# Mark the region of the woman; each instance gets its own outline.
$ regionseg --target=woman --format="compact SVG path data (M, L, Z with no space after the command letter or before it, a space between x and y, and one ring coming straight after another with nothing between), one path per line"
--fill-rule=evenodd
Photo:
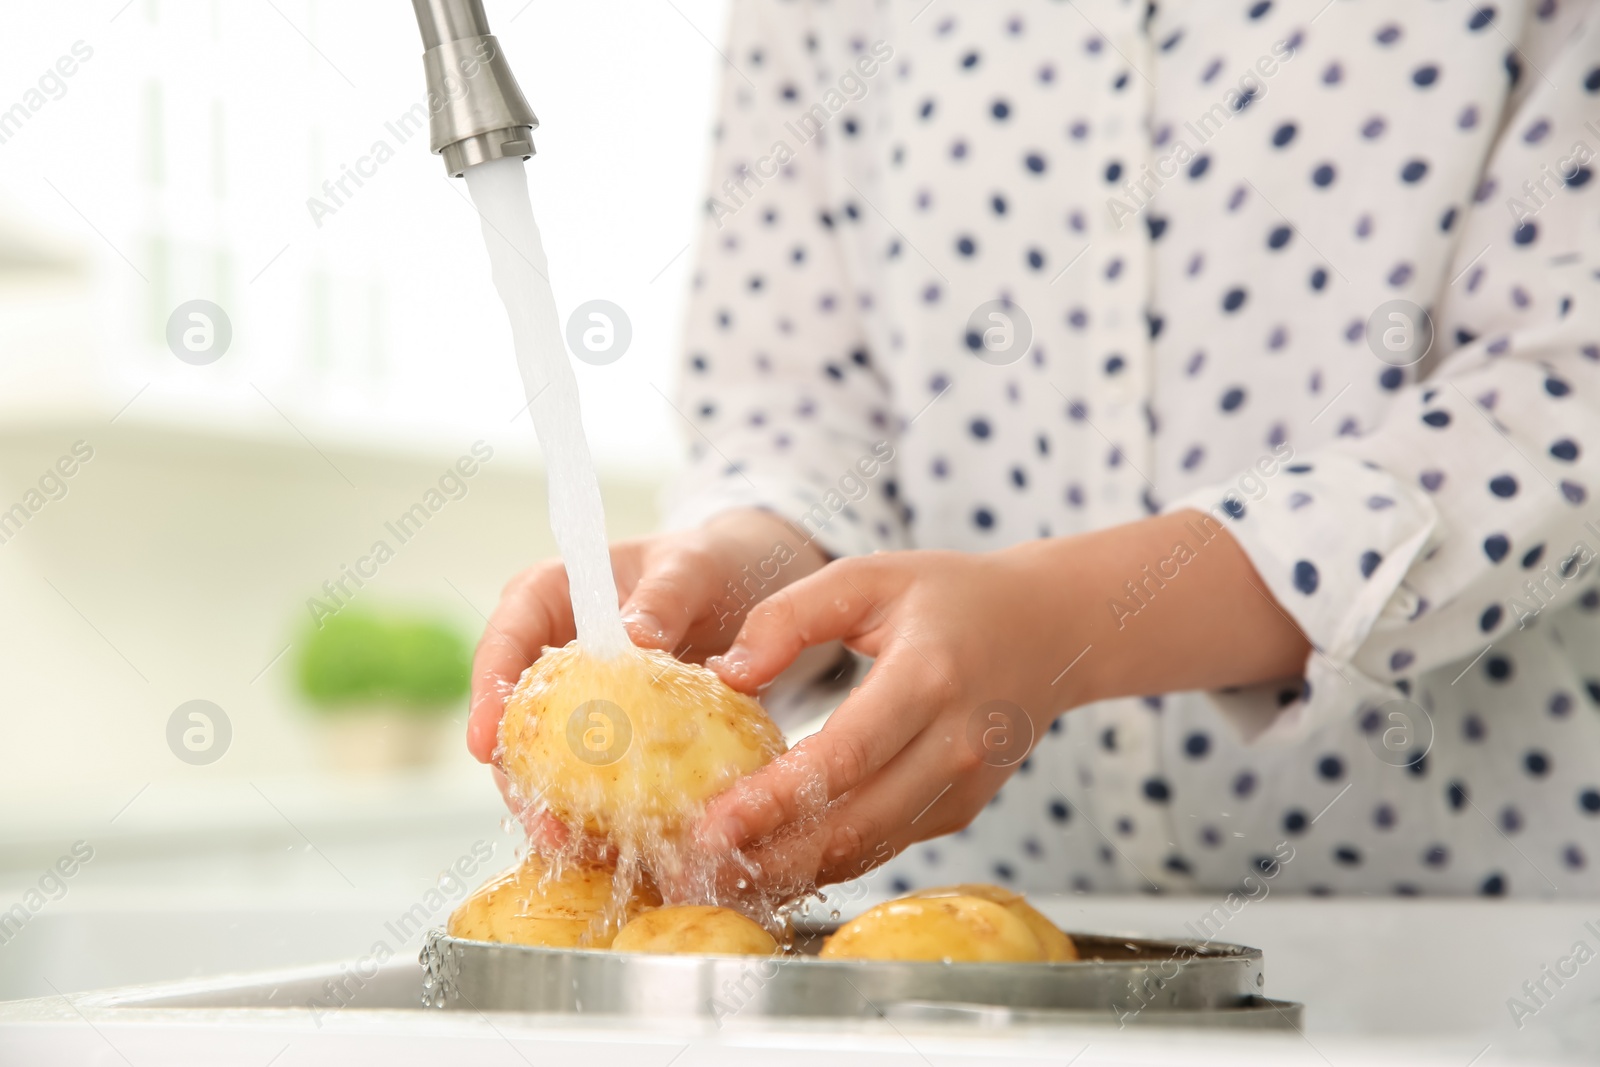
M1590 177L1600 118L1600 35L1594 3L1464 5L989 3L808 4L742 0L735 7L680 408L696 432L667 533L614 547L628 621L637 642L707 660L733 686L756 693L808 648L839 640L874 664L817 735L717 800L699 831L708 848L751 846L794 819L821 820L820 853L770 858L839 881L885 860L893 888L976 879L1053 890L1220 889L1259 871L1304 892L1556 894L1600 888L1600 633L1594 412L1600 392L1600 195ZM510 584L479 651L469 745L488 761L503 697L527 662L517 650L572 638L563 574L554 562Z

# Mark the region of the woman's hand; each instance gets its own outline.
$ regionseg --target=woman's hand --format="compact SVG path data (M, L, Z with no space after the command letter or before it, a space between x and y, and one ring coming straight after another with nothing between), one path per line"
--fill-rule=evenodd
M730 651L707 662L733 687L753 693L776 677L805 647L836 639L876 661L861 686L833 713L824 729L714 801L699 829L700 841L714 849L746 846L794 823L806 829L758 851L765 879L774 884L801 884L814 872L819 884L858 876L864 858L883 859L912 842L965 827L1003 783L1032 741L1069 702L1064 688L1050 684L1073 656L1050 598L1041 595L1040 575L1014 554L910 551L841 559L755 608ZM845 798L823 815L822 804ZM804 826L820 816L820 827Z
M626 627L636 645L670 651L684 659L701 660L728 647L752 603L817 570L825 560L821 550L792 525L768 512L750 509L725 512L696 529L620 542L612 547L612 562ZM491 762L505 703L524 670L539 656L544 646L562 646L576 637L565 568L558 558L528 568L507 584L475 653L467 740L469 749L480 762ZM745 568L771 573L774 559L786 560L762 586L748 580Z
M760 603L751 613L729 651L707 662L732 686L752 694L771 681L806 647L836 639L876 661L865 680L833 714L822 731L715 799L696 832L713 850L751 847L771 882L801 884L813 873L819 885L858 876L909 844L967 826L1058 714L1072 706L1107 697L1247 683L1296 674L1310 651L1304 637L1272 599L1243 552L1213 519L1183 512L1077 537L1042 540L987 554L915 551L842 559ZM1131 598L1126 583L1145 582L1146 567L1162 562L1175 570L1171 578L1147 584L1144 600ZM1190 546L1185 563L1172 563L1176 542Z

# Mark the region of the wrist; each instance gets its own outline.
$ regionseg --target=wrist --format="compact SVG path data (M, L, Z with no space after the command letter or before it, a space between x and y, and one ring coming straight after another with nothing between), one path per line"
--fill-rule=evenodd
M1085 552L1079 536L1035 539L994 553L1001 564L1015 575L1020 593L1014 615L1035 646L1032 662L1037 663L1036 688L1043 693L1041 707L1046 721L1075 708L1102 698L1105 688L1096 654L1105 640L1096 632L1094 611L1101 606L1086 595L1092 583L1088 569L1096 565L1092 555Z
M1239 543L1215 519L1195 511L1180 511L1084 534L1035 542L1014 549L1035 575L1041 626L1054 631L1052 654L1064 665L1083 655L1054 685L1067 708L1108 698L1243 685L1294 676L1302 670L1312 647L1267 588Z

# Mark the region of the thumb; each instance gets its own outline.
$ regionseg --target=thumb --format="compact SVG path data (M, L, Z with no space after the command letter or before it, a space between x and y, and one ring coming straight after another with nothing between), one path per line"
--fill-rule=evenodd
M809 647L840 639L865 655L876 656L880 648L873 636L883 615L865 591L873 586L871 570L850 559L833 562L766 599L752 609L728 652L705 661L732 687L751 694L772 681Z

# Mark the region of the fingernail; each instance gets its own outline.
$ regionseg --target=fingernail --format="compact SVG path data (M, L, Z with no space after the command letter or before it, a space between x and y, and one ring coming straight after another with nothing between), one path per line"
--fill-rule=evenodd
M623 616L623 621L626 627L635 635L652 640L658 643L662 642L665 637L664 625L658 617L648 611L636 610Z
M744 649L736 647L721 655L711 657L706 661L707 666L722 673L741 678L749 674L750 666L748 653Z

